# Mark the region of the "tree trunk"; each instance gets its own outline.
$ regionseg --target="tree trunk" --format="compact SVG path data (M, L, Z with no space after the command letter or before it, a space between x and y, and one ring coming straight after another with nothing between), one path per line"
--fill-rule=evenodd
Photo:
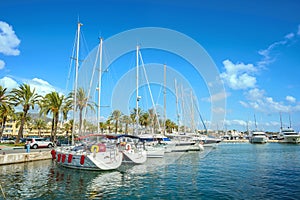
M57 112L56 114L55 112L55 120L54 133L54 141L56 144L56 137L57 131L58 117L59 117Z
M27 112L24 111L21 121L21 123L18 133L16 140L16 144L19 144L20 140L20 138L24 137L23 136L23 130L25 122L25 117L26 119Z
M6 121L7 117L3 117L3 120L0 134L0 139L3 135L4 129L5 129Z

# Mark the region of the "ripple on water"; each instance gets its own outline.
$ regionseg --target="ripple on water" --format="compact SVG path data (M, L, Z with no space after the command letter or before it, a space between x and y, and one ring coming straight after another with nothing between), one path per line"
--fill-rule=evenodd
M174 199L287 199L297 199L300 195L300 153L300 145L285 145L277 144L255 145L245 143L243 144L221 144L215 149L207 149L203 152L187 153L183 155L171 154L165 159L156 159L150 160L144 165L130 167L122 171L98 172L88 172L57 167L52 161L43 161L7 166L0 166L0 181L8 199L37 199L41 200L56 199Z

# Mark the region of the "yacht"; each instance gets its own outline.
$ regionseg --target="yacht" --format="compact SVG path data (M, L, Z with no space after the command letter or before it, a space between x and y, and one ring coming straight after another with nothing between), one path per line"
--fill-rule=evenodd
M295 144L300 143L300 134L296 132L295 131L294 129L289 127L290 128L281 128L278 137L279 142L284 143L293 143Z
M255 144L264 144L268 142L268 137L267 137L265 132L263 131L252 131L250 136L249 138L249 142Z

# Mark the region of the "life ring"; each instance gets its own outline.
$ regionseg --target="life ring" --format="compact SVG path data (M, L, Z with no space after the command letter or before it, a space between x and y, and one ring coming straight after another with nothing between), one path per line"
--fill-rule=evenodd
M126 142L121 142L120 144L121 146L125 146L126 144Z
M99 152L99 146L95 145L94 144L91 148L91 152L97 152L95 153Z
M130 144L126 144L126 149L127 151L131 150L131 145Z

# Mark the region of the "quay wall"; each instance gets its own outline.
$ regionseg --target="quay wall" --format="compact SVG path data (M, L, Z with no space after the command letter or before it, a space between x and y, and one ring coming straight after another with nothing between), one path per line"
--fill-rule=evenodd
M11 164L28 162L41 160L52 159L50 151L41 151L41 152L23 153L18 153L10 154L0 155L0 165L4 165Z
M224 140L221 142L228 143L247 143L250 141L247 139L237 139L235 140ZM279 141L277 140L268 140L269 143L276 143Z

